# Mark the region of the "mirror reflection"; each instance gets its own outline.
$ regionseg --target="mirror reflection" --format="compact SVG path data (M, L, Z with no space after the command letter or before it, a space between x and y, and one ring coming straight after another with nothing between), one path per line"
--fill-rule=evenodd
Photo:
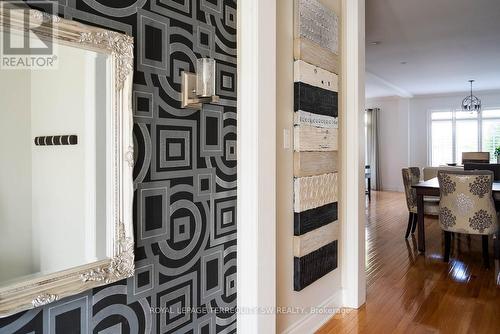
M110 95L110 60L108 55L64 45L57 45L57 62L53 68L27 69L0 69L0 155L1 159L0 176L0 287L25 279L56 272L108 258L110 254L112 245L108 245L106 235L110 225L107 201L109 153ZM18 36L18 43L22 43L23 36Z

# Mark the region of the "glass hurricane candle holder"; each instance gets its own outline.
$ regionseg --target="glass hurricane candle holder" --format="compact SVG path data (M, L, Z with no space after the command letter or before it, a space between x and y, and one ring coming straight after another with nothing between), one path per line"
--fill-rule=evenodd
M196 74L196 95L199 97L210 97L215 95L215 83L216 63L214 59L208 58L201 58L197 59Z

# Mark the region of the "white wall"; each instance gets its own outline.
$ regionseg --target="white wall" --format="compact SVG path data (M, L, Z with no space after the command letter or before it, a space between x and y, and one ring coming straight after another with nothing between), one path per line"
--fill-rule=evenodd
M277 306L295 308L293 307L303 308L307 310L311 307L318 307L326 304L331 305L333 299L341 294L341 271L340 260L338 268L299 292L293 291L293 251L292 247L293 227L293 143L292 138L293 116L293 1L279 0L277 4L277 117L277 139L276 143L277 159L277 253ZM277 333L293 330L303 332L299 328L300 324L310 318L308 314L278 313L277 318ZM335 9L339 14L340 0L323 0L324 4ZM288 148L284 148L284 137L283 132L286 128L289 132ZM341 303L341 296L334 301ZM317 321L314 326L321 325Z
M276 26L277 16L275 0L240 1L237 12L238 32L238 62L237 141L238 162L237 167L238 178L237 201L237 288L238 294L237 307L241 309L274 309L276 305L276 243L276 174L276 99L276 82ZM238 312L237 316L238 330L239 334L262 333L276 333L276 314L272 312Z
M95 53L59 45L58 70L36 70L32 72L31 117L32 122L31 137L57 135L78 135L78 144L65 146L33 146L32 153L32 193L33 197L32 210L34 258L40 272L53 272L84 264L96 260L95 232L96 216L95 211L96 171L95 128L96 124L95 107Z
M445 94L413 97L413 98L390 97L371 99L367 99L366 108L380 108L380 150L381 180L383 190L403 191L401 175L401 168L408 166L414 166L422 168L428 165L428 142L427 138L428 124L428 111L433 109L450 108L459 108L462 100L466 96L467 92L456 94ZM500 107L500 92L474 92L482 101L484 108Z
M366 274L365 265L366 261L365 240L366 203L365 188L365 154L364 121L365 99L365 18L365 0L342 0L342 57L340 107L340 120L339 133L340 137L341 173L340 201L339 216L341 224L341 246L342 302L344 307L353 308L360 308L366 302Z
M409 162L409 128L410 100L406 98L383 98L381 99L368 99L366 102L366 108L380 108L379 141L379 146L380 178L382 186L382 190L389 191L404 191L401 176L401 169L408 166Z
M53 272L80 265L106 257L106 171L107 157L106 150L107 130L109 122L109 71L106 66L108 56L60 45L58 51L58 68L49 70L0 70L0 98L2 105L0 112L0 153L4 162L0 168L0 282L39 272ZM69 135L78 135L78 144L74 146L36 146L33 139L38 136Z
M21 95L30 95L30 72L26 70L1 70L0 75L0 98L2 105L0 112L0 154L2 162L0 166L0 282L32 273L31 220L31 148L32 142L30 132L30 103L29 98L20 98Z

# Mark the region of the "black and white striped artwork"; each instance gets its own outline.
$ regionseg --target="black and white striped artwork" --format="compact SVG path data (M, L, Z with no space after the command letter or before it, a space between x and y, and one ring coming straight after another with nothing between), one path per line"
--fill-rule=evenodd
M336 74L319 66L325 62L311 60L323 57L315 51L319 50L332 59L338 59L338 16L316 0L295 0L296 19L295 36L299 42L301 52L295 54L294 73L294 232L293 240L294 256L294 291L300 291L338 267L338 186L340 179L336 166L337 162L339 117L339 105L338 100L339 80ZM308 50L306 45L311 45L312 49Z

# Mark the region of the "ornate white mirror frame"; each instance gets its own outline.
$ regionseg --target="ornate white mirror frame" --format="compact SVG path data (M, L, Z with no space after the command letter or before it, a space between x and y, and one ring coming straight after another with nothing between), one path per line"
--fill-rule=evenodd
M41 25L36 30L37 36L50 38L56 43L110 55L113 87L110 87L111 93L111 140L110 150L112 156L109 174L112 178L108 182L111 186L108 196L108 203L111 203L112 218L111 229L107 234L111 257L107 259L13 284L0 288L0 317L11 315L21 311L44 305L68 296L99 286L107 284L132 276L134 272L134 252L132 214L133 188L132 171L134 162L132 129L133 125L131 105L133 66L133 38L120 33L86 25L34 10L12 11L1 5L0 10L1 27L21 32L25 32L24 19L28 16L30 21L37 23L51 21L51 28Z

